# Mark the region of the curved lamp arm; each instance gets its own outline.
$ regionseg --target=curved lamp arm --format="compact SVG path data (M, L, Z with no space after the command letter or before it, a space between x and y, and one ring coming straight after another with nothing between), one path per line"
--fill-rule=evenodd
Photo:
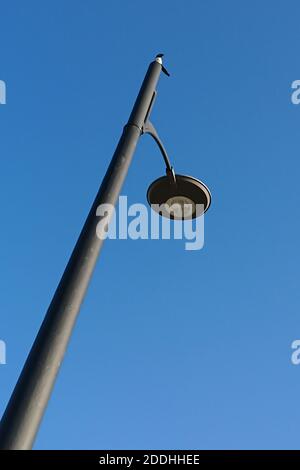
M166 165L166 172L172 181L172 182L176 184L176 180L175 173L165 148L153 124L147 119L142 129L142 134L147 134L151 135L158 145Z

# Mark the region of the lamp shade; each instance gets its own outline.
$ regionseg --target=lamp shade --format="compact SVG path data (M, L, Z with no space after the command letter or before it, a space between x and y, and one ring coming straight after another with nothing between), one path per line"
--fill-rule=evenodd
M147 193L147 199L152 209L161 215L168 218L178 220L186 220L201 216L209 208L211 201L211 197L210 192L206 185L199 180L190 176L180 175L175 175L176 182L172 181L168 176L161 177L154 181L149 187Z

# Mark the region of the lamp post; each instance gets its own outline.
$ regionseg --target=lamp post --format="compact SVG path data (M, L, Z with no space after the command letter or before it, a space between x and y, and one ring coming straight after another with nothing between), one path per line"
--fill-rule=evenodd
M104 237L97 236L96 229L99 219L96 215L97 208L102 204L115 205L127 173L139 137L144 133L149 133L155 139L159 146L166 164L166 175L152 184L148 191L148 200L151 204L177 200L182 205L187 199L195 203L200 202L206 211L210 203L210 193L204 184L192 178L175 175L166 152L149 118L156 94L156 87L161 71L169 75L162 63L162 54L158 54L154 61L150 64L127 124L126 124L110 164L62 277L44 319L2 418L0 425L0 449L11 449L26 450L31 449L47 404L83 300L103 242ZM199 215L193 212L192 217Z

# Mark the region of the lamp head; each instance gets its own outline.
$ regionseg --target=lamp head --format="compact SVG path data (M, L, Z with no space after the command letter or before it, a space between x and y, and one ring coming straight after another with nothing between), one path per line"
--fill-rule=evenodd
M195 218L201 216L209 208L211 201L211 197L209 189L199 180L190 176L180 175L175 175L174 180L168 175L159 178L150 185L147 192L147 198L148 202L153 209L161 215L168 218L178 220L186 220Z

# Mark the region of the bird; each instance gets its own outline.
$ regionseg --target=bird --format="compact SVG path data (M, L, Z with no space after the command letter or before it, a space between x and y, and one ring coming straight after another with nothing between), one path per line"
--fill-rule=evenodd
M166 69L163 65L162 61L162 57L165 55L162 53L160 53L156 55L156 61L160 63L162 68L162 71L168 76L170 76L169 72Z

